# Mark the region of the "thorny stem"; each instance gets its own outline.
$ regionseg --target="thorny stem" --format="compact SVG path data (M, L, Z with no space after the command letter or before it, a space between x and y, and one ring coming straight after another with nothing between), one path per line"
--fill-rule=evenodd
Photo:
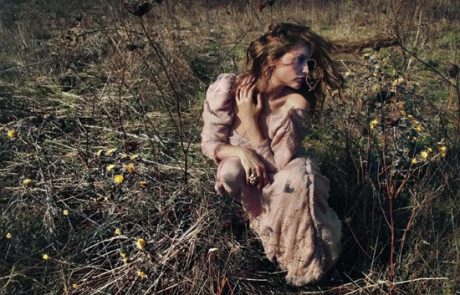
M145 34L157 57L160 64L163 69L170 86L174 93L176 110L178 117L178 121L179 125L177 130L178 132L180 143L181 148L184 155L184 180L186 184L188 181L188 149L190 145L184 146L184 131L182 121L182 116L180 108L179 98L179 94L177 90L174 85L174 84L164 63L160 53L159 53L155 44L147 30L144 24L142 16L139 17L139 18L143 31Z
M393 282L395 273L394 256L394 222L393 205L394 189L392 179L388 172L388 166L386 161L387 149L388 145L387 138L387 131L384 124L382 124L383 128L383 138L384 140L382 150L383 170L385 175L386 189L389 202L388 207L389 205L390 229L390 268L389 279L390 283L389 290L389 295L393 294L394 285ZM381 117L381 122L384 122L385 116L384 112L382 110Z

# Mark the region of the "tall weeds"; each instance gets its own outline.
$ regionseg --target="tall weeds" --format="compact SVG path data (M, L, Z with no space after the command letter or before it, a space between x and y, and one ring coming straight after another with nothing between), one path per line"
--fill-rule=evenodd
M455 294L459 284L459 153L457 103L451 96L458 95L458 78L446 72L450 65L458 63L456 46L459 27L454 0L410 2L381 0L372 2L276 1L273 7L259 11L257 1L178 1L155 1L145 14L134 13L139 2L87 1L59 3L54 1L3 1L5 9L0 12L2 45L0 49L0 178L1 292L7 294L119 294L299 294ZM330 203L344 222L343 253L335 269L322 281L299 289L285 284L282 271L263 257L262 247L245 223L239 204L232 199L216 197L213 191L214 166L203 158L199 149L201 107L206 87L220 72L240 70L246 46L272 22L294 19L310 24L317 32L335 40L357 40L384 32L398 35L402 46L335 57L347 82L341 97L330 94L304 145L315 150L323 173L332 181Z

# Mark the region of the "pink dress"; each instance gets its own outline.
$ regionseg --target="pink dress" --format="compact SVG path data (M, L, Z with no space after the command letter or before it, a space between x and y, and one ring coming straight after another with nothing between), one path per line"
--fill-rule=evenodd
M276 260L282 269L287 270L286 281L298 286L317 280L334 265L340 253L341 223L336 214L329 206L327 202L329 194L329 180L321 174L317 165L305 152L301 143L309 128L309 117L306 111L293 108L286 113L268 114L268 138L259 146L251 146L250 142L232 130L235 74L221 74L218 78L207 90L203 113L204 127L201 134L202 138L201 146L203 154L214 160L218 166L215 189L221 195L227 192L240 200L249 216L251 229L256 232L262 243L267 257L272 261ZM222 143L249 147L256 151L265 165L271 182L261 192L246 183L245 173L238 158L230 157L220 161L215 156L216 147Z

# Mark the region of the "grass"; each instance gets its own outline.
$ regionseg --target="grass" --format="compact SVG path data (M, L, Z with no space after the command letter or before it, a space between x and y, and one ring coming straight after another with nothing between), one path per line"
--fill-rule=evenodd
M221 72L232 72L244 65L245 47L273 21L296 19L307 23L331 39L355 40L393 29L395 24L407 38L405 45L413 45L418 22L415 5L400 2L391 9L390 2L359 4L350 1L332 4L321 2L276 2L273 9L257 10L253 2L237 1L230 5L214 1L210 10L202 2L154 3L153 9L140 20L127 12L126 7L109 1L81 1L65 9L58 2L36 3L6 1L1 16L0 37L5 40L0 51L0 201L2 208L0 219L0 292L4 294L384 294L456 294L459 289L459 154L457 101L448 109L446 101L451 87L437 74L416 60L407 68L408 57L398 47L336 57L347 78L343 99L329 97L304 144L315 152L322 171L331 181L330 203L343 222L343 252L335 268L320 282L299 288L287 285L282 271L264 257L262 246L245 222L240 204L233 199L218 197L214 192L215 165L204 158L200 152L201 107L207 85ZM455 42L459 27L450 1L422 1L424 21L437 24L422 27L417 55L443 73L449 63L458 63ZM138 247L138 239L145 239L144 247ZM116 175L123 175L123 181L114 182Z

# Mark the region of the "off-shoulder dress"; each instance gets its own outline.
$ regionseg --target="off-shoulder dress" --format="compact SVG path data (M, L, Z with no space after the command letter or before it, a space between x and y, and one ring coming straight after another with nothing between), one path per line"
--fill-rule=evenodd
M214 160L217 165L217 171L215 189L220 196L228 192L240 200L250 219L250 227L260 238L267 257L272 261L276 261L282 269L287 271L286 278L287 282L299 286L317 280L335 264L341 250L341 223L336 214L329 206L327 200L329 196L329 180L321 174L317 164L305 151L301 144L309 128L309 114L301 109L291 108L288 112L268 114L268 138L259 146L252 146L248 139L242 137L233 130L235 74L222 74L209 86L204 103L203 117L204 125L201 135L201 147L204 155ZM231 157L220 160L216 158L215 150L221 144L237 145L252 148L264 163L271 182L260 191L246 183L245 173L238 158Z

